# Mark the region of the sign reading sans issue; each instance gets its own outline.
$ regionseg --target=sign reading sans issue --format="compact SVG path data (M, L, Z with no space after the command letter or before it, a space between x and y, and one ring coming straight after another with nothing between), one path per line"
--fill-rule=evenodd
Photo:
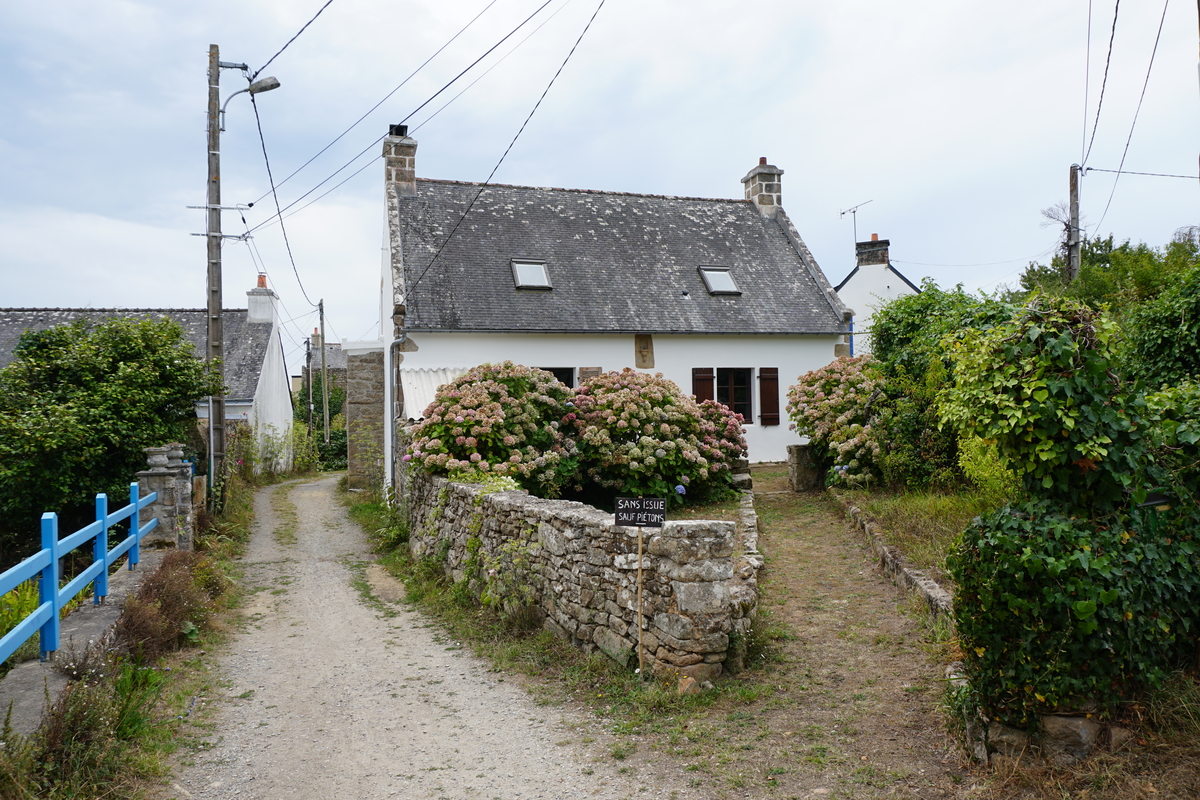
M616 498L615 525L620 526L653 527L663 527L666 514L666 498Z

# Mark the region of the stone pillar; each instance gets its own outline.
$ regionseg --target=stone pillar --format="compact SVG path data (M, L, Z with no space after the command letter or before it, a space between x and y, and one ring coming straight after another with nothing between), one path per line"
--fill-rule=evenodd
M389 135L384 139L383 150L385 165L385 186L394 185L398 196L411 197L416 195L415 156L418 142L407 135L407 125L395 125L389 127Z
M143 510L143 522L152 517L158 517L159 526L142 541L143 546L152 543L192 550L193 540L194 515L192 505L192 484L190 467L183 461L183 444L173 443L167 446L145 448L149 469L135 473L140 486L141 496L145 497L152 492L157 492L157 500Z
M822 487L823 481L812 454L810 445L801 444L787 446L789 480L792 490L796 492L812 491Z
M381 486L383 478L384 446L384 427L385 353L381 350L347 354L347 380L345 409L348 445L348 488L364 489Z

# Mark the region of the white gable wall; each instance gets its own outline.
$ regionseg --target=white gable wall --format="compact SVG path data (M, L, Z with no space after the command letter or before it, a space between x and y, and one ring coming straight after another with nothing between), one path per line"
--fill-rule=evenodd
M773 366L779 370L780 425L764 426L759 423L758 382L753 381L753 422L745 427L751 462L785 461L787 446L801 441L790 429L786 413L787 391L799 375L828 364L834 358L834 346L841 336L762 335L683 335L653 334L654 367L642 371L659 372L679 385L685 393L692 394L692 369L697 367L754 369ZM419 349L404 353L400 369L468 368L484 363L495 363L507 360L533 367L601 368L605 372L636 366L634 334L498 334L414 332L409 338ZM404 416L418 416L421 410L405 409Z
M887 302L901 296L914 294L913 290L904 279L891 270L887 264L865 264L857 266L857 271L848 278L837 292L843 304L853 311L853 346L855 356L871 352L870 332L875 311Z

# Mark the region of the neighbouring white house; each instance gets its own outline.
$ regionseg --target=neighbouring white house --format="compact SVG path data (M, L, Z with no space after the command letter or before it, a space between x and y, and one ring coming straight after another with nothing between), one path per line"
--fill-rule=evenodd
M224 309L222 315L224 346L224 375L228 390L225 414L227 420L245 423L253 427L258 441L265 444L270 436L284 447L273 446L268 450L275 454L280 469L290 466L290 434L293 416L291 396L281 337L277 295L266 286L265 276L260 275L257 286L247 293L247 309ZM0 308L0 368L9 363L20 335L27 330L42 330L83 319L101 321L118 317L168 317L179 324L198 357L202 358L207 348L207 311L201 309L4 308ZM207 400L196 405L197 416L207 426L209 411Z
M846 350L849 315L780 204L782 170L762 160L742 179L744 199L710 199L416 179L416 142L403 126L393 126L384 143L387 215L383 289L384 330L393 330L392 344L375 346L393 370L384 388L390 428L398 421L421 418L438 386L477 364L507 360L549 370L571 387L596 374L628 367L662 374L699 399L714 398L744 416L751 461L783 461L789 444L800 443L785 417L786 391L799 375L824 365Z
M889 257L890 240L880 240L877 234L872 234L870 241L856 243L856 266L835 289L840 299L853 314L853 332L851 338L852 352L857 355L871 353L871 330L874 314L882 305L901 296L919 293L920 289L910 281L891 264Z

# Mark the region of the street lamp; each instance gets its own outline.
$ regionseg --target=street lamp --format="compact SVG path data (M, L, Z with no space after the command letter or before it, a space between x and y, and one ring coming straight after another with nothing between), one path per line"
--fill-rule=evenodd
M223 348L221 251L222 241L220 193L220 132L224 130L225 107L220 104L219 93L220 68L239 69L248 73L248 65L219 61L219 46L212 44L209 51L208 136L208 188L206 205L207 213L207 346L205 360L217 364L216 370L223 383ZM221 394L209 398L209 485L211 490L224 457L226 440L225 397ZM272 76L254 82L247 88L230 95L225 104L235 95L248 92L252 95L280 87L279 81Z

